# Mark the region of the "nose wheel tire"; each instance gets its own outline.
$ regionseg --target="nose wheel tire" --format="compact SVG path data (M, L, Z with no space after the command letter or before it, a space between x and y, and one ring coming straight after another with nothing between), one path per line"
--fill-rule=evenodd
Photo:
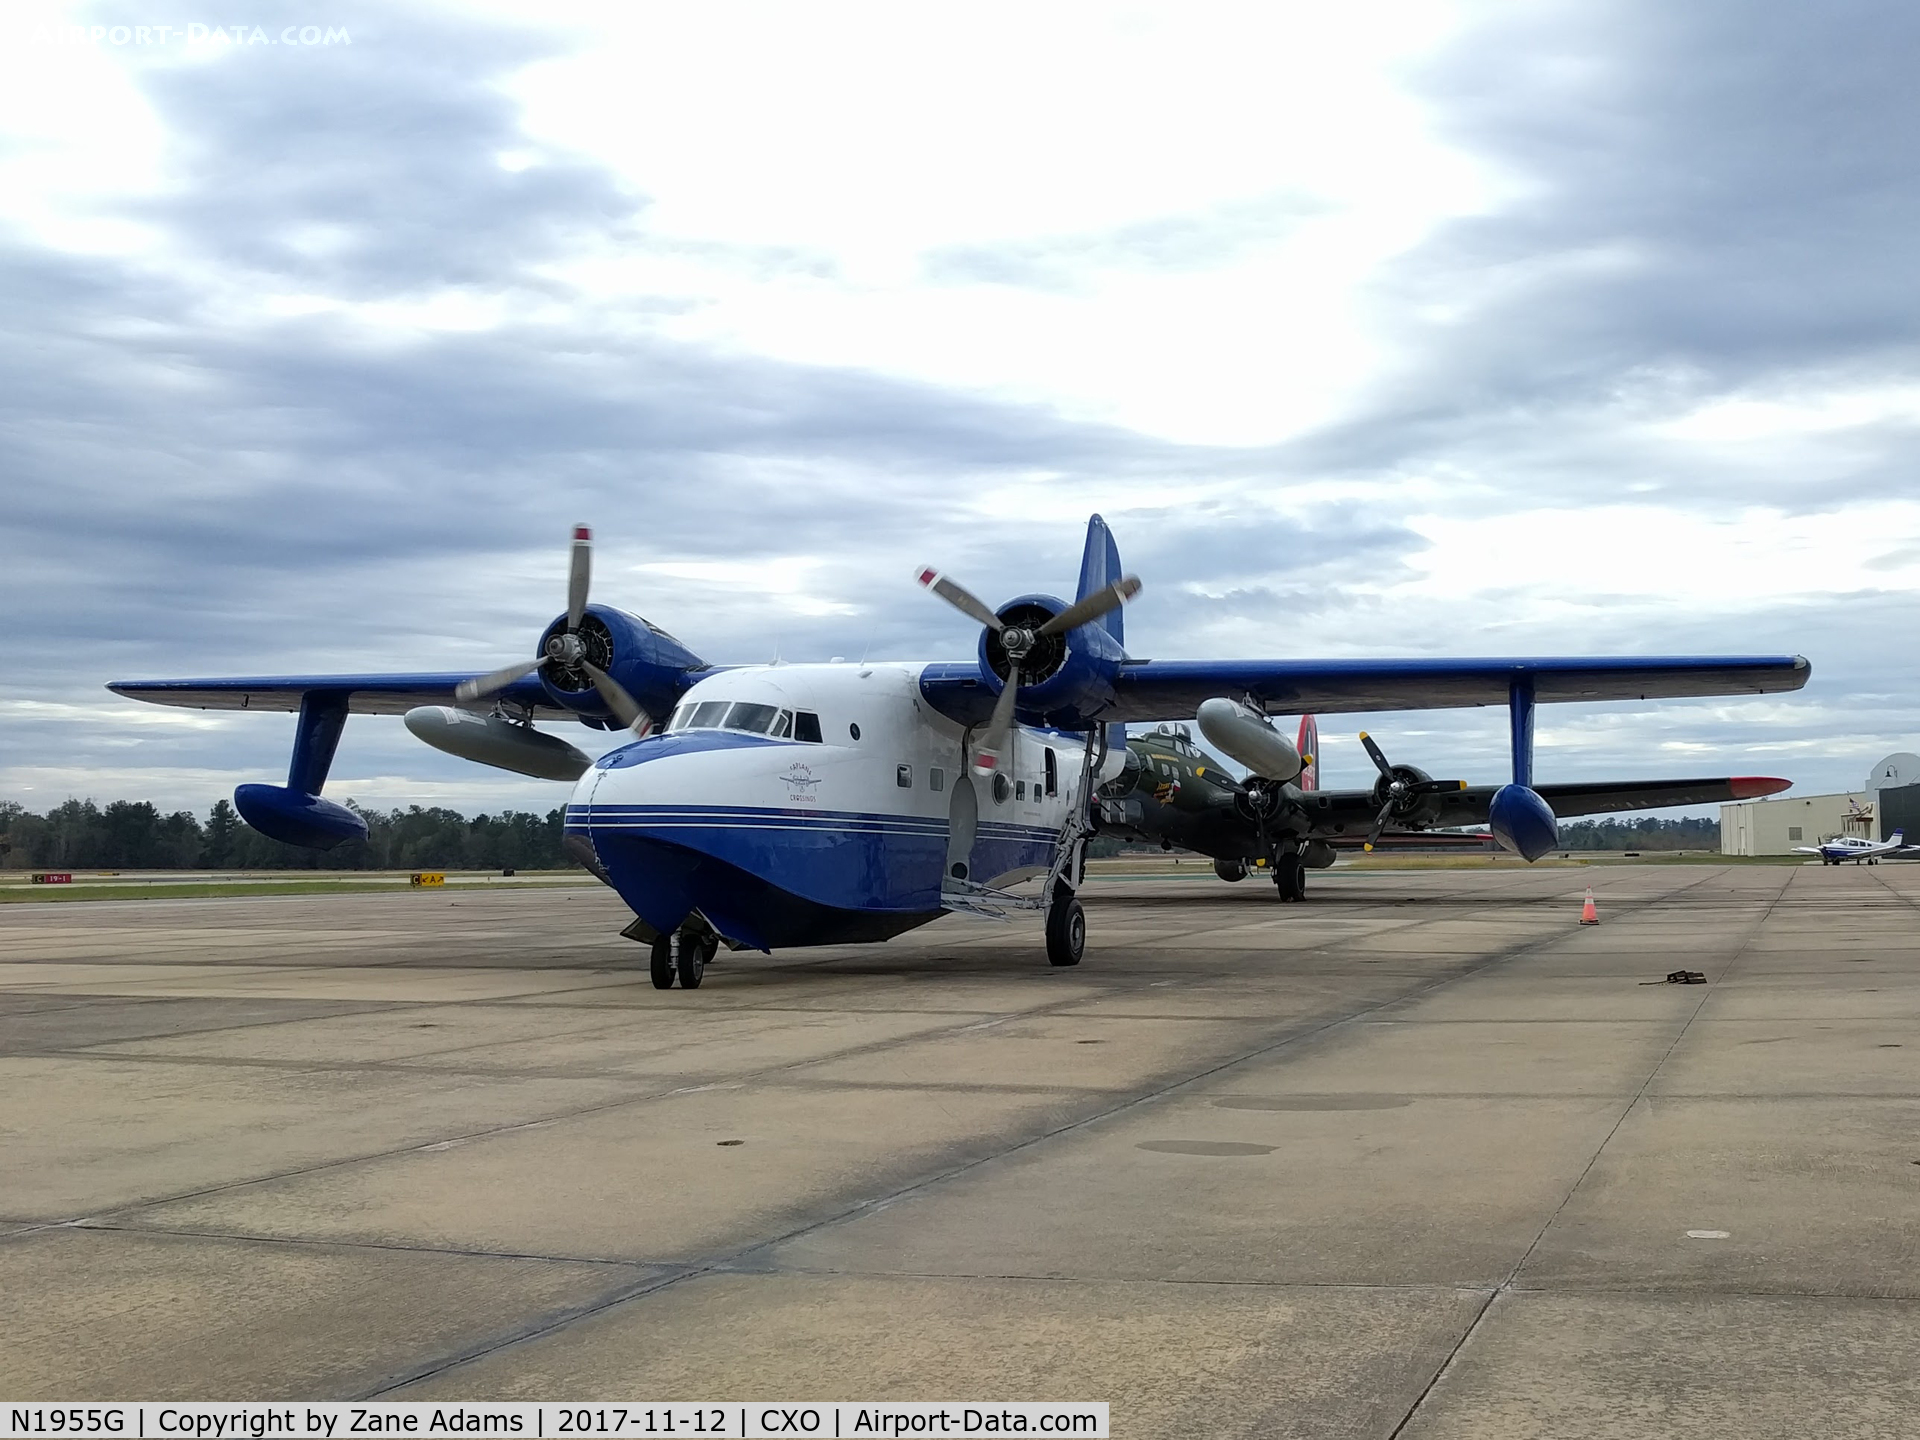
M717 949L717 943L711 939L682 935L676 968L681 987L688 990L698 988L703 980L705 967Z
M1080 963L1084 952L1086 928L1083 908L1077 899L1070 894L1056 899L1048 908L1046 922L1046 947L1050 964L1057 967L1073 966Z
M652 942L650 960L650 978L654 988L664 990L672 987L675 975L670 936L661 935Z

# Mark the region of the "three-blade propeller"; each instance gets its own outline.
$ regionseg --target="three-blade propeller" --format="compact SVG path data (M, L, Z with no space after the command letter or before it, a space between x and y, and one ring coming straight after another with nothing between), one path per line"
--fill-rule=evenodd
M1364 850L1371 851L1382 835L1387 824L1397 811L1404 812L1413 800L1430 793L1453 792L1466 788L1466 782L1457 780L1420 780L1409 778L1407 772L1398 771L1390 763L1381 748L1367 732L1360 732L1359 738L1382 777L1383 802L1364 845Z
M1037 627L1011 626L1002 621L997 613L958 583L931 566L915 571L916 582L997 635L1009 661L1009 673L994 707L984 736L974 751L974 768L984 776L1000 768L1010 755L1018 693L1023 681L1023 662L1041 640L1065 634L1121 606L1141 590L1141 580L1130 575L1084 597Z
M548 665L577 669L586 675L608 710L636 735L644 737L653 727L653 719L614 677L588 659L587 645L581 633L586 616L590 582L592 541L589 528L583 525L574 527L569 563L566 626L547 638L542 655L530 661L516 663L457 685L454 697L463 704L500 691L521 678Z

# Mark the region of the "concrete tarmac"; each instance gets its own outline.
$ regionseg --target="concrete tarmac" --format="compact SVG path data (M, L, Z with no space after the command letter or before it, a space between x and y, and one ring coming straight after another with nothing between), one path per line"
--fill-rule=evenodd
M1315 874L1308 904L1281 906L1259 882L1097 879L1088 886L1089 956L1076 970L1047 967L1037 925L948 919L887 945L721 959L698 992L654 992L614 896L587 889L5 906L0 919L0 1398L1106 1399L1117 1436L1915 1436L1920 1413L1920 868L1702 865ZM1650 984L1680 966L1706 973L1707 985ZM1603 924L1575 923L1590 880Z

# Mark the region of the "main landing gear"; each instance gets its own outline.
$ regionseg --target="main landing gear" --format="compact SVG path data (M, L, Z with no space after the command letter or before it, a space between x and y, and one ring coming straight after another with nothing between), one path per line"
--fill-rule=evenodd
M718 938L712 934L698 935L683 931L671 935L661 935L652 940L650 961L650 976L653 987L662 990L671 988L677 978L684 989L698 988L702 982L706 965L712 961L718 949Z
M1050 964L1057 967L1073 966L1080 963L1085 950L1086 926L1083 907L1072 890L1061 880L1053 884L1045 922L1046 949Z
M1279 854L1275 860L1274 877L1279 899L1283 902L1303 902L1306 897L1306 868L1298 850L1289 849Z

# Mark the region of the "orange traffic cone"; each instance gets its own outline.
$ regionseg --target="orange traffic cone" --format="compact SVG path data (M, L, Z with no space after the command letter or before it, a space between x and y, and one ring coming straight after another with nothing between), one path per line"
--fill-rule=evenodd
M1591 886L1588 886L1579 923L1583 925L1595 925L1599 924L1596 906Z

